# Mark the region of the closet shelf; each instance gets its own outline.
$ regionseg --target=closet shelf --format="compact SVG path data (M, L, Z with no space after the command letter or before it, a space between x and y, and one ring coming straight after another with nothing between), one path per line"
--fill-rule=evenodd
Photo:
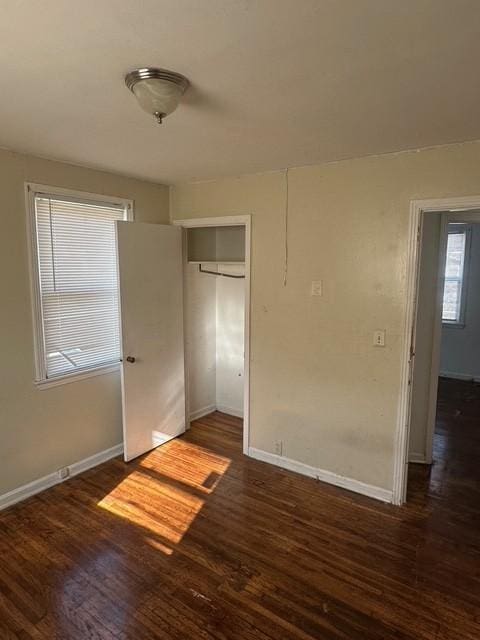
M245 260L245 227L240 225L235 226L203 227L196 227L187 229L187 259L189 263L198 264L207 263L216 263L243 264Z

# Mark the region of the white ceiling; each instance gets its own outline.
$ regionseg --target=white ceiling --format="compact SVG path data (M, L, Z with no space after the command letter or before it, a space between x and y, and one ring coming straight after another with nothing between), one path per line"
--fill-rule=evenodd
M6 0L2 2L0 25L0 60L2 95L0 102L0 146L167 183L262 171L398 150L480 138L480 0L75 0ZM123 83L124 73L138 66L160 66L182 73L193 82L180 107L160 127L141 110Z

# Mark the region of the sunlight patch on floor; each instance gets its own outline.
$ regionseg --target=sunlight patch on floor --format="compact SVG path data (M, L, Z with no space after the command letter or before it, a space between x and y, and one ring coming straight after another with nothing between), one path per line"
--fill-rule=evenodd
M146 542L168 556L172 553L172 547L180 542L204 505L208 495L214 492L231 463L230 459L216 454L200 446L179 440L174 440L153 451L134 465L132 472L97 503L99 507L147 531Z
M217 454L201 446L180 440L173 440L165 445L156 449L140 461L140 467L159 473L185 485L185 487L191 487L201 492L210 493L215 489L218 483L212 483L212 477L216 476L220 478L227 470L231 463L231 459Z

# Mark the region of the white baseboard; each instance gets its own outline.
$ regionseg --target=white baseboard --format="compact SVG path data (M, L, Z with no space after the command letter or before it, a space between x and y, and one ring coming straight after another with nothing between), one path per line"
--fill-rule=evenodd
M438 375L441 377L466 381L480 382L480 375L476 375L459 373L455 372L447 371L443 371Z
M426 454L410 452L408 458L408 462L418 464L429 464L426 459L425 455Z
M213 404L191 412L189 417L191 422L192 421L198 419L210 413L214 412L217 408L215 404Z
M217 405L213 404L194 411L190 413L190 421L196 420L217 410L220 412L237 417L243 418L243 412L224 405Z
M393 491L371 485L324 470L281 456L250 447L248 451L248 455L253 458L296 472L339 487L389 503L393 501Z
M36 494L48 488L65 481L116 456L120 455L123 451L123 442L109 449L102 451L82 460L69 465L69 475L66 479L61 479L56 472L50 474L8 492L0 496L0 510L12 505Z
M237 417L242 418L243 418L244 415L243 410L240 410L229 407L225 405L217 405L216 409L220 412Z

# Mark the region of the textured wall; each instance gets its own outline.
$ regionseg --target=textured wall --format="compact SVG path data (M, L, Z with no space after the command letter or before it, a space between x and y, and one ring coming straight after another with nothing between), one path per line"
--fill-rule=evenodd
M251 385L251 446L274 453L276 439L284 442L284 456L386 489L392 488L394 444L400 387L401 359L406 307L406 269L409 204L411 199L480 194L480 143L468 143L289 170L288 277L284 287L286 180L282 171L209 182L178 185L171 190L171 216L175 218L252 214ZM372 347L373 331L386 328L386 348ZM310 297L311 280L323 280L323 297Z
M139 221L168 223L168 187L107 173L4 151L0 151L0 213L2 225L0 236L0 297L2 304L0 315L0 350L2 357L0 396L0 494L51 473L60 468L122 442L121 403L119 372L115 372L51 388L41 389L34 386L34 355L28 263L24 182L28 181L132 199L135 203L135 219Z

